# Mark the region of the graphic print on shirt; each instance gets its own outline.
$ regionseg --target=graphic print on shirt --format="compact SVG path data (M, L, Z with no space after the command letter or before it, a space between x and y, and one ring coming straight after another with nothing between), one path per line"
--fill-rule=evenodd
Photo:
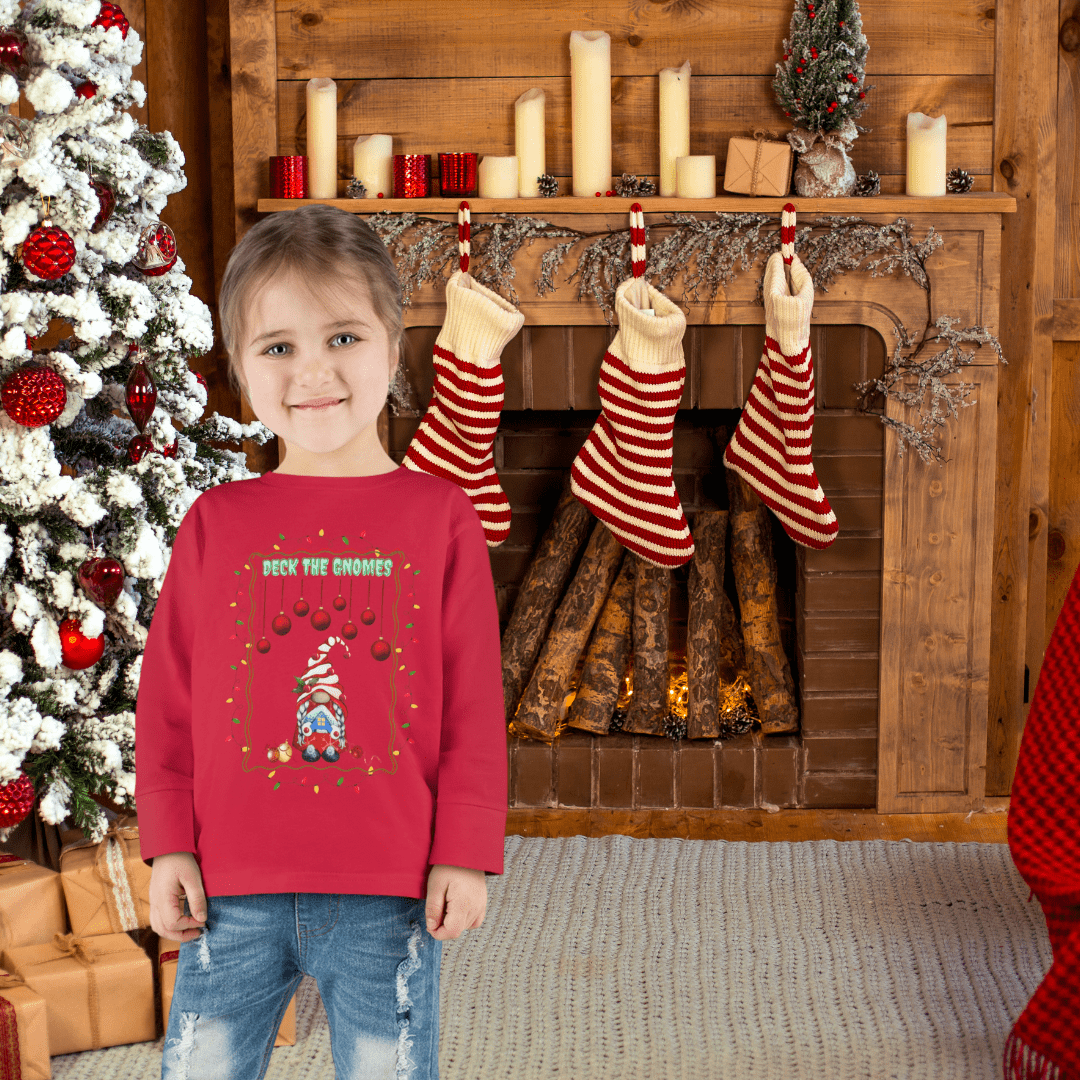
M413 620L402 626L401 607L415 613L413 577L419 573L401 552L353 551L344 535L340 550L282 550L284 545L274 544L272 552L254 551L244 564L238 597L247 599L247 618L235 620L245 650L239 665L230 665L236 674L233 723L243 723L243 770L268 769L275 788L291 783L306 786L318 794L320 784L341 786L348 775L395 774L403 740L411 743L411 675L401 653L416 630ZM321 531L306 540L321 547L327 541Z

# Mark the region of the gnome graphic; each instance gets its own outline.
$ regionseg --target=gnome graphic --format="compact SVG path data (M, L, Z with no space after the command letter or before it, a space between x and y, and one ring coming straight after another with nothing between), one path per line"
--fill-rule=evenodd
M305 673L297 678L293 692L297 694L297 731L295 744L305 762L315 762L321 757L329 762L336 762L346 748L345 725L348 710L338 676L327 657L328 652L337 644L341 645L347 657L351 656L346 641L332 636L317 648L316 654L308 659Z

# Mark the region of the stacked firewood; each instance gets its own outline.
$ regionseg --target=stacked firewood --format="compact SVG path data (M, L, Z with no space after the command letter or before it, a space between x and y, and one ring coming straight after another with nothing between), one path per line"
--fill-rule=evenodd
M551 742L566 727L607 734L629 674L633 691L621 731L664 735L669 693L669 610L673 571L654 566L623 547L607 527L573 495L567 474L552 522L543 537L521 587L502 640L504 696L510 733ZM750 487L736 473L726 470L729 510L699 510L691 524L696 550L689 568L686 673L688 688L686 738L716 738L725 732L721 712L725 687L749 683L763 733L796 732L799 720L793 677L781 642L776 597L777 575L768 510ZM723 587L729 527L732 565L739 600L740 618Z

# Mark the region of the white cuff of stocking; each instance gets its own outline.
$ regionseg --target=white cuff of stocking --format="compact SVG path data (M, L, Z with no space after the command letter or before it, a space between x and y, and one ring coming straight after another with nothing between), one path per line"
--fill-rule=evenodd
M524 315L497 293L481 285L458 269L449 279L446 286L446 316L436 343L452 352L459 360L479 366L495 366L506 344L518 333L524 322Z
M789 292L785 276L782 255L777 252L770 256L766 268L763 288L767 321L766 329L777 341L782 352L788 357L798 354L805 348L809 340L810 323L814 299L814 290L812 277L796 254L791 265L792 284L796 291L794 295Z
M632 370L650 371L673 369L685 364L682 343L687 321L682 310L662 293L643 279L628 278L617 287L615 305L618 322L618 345L614 351ZM637 307L630 298L643 286L646 288L652 311L651 315ZM635 280L640 282L637 289L633 288Z

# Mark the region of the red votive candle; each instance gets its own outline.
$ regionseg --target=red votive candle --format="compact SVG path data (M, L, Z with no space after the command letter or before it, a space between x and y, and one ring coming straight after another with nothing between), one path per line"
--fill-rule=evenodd
M478 157L477 153L440 153L439 158L441 195L446 196L463 196L475 194L477 189L477 167Z
M302 199L307 197L308 187L307 157L299 155L270 156L270 198Z
M394 154L393 159L393 194L395 198L420 198L430 196L430 154Z

